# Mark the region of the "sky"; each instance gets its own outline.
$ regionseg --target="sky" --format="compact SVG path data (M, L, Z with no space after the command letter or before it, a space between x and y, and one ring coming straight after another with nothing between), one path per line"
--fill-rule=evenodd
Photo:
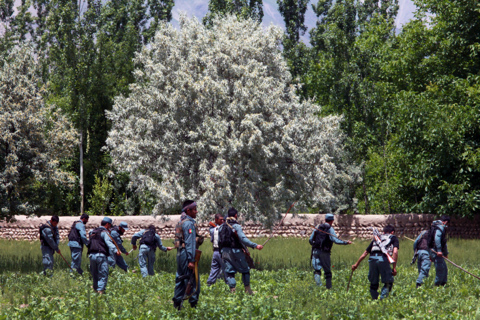
M173 17L172 22L174 25L178 26L178 20L181 13L182 12L186 13L189 17L194 16L201 20L205 16L208 10L208 6L209 0L175 0L175 5L172 12ZM264 26L268 26L272 23L281 27L284 28L284 24L283 19L278 10L277 0L263 0L264 17L262 23ZM416 10L412 0L399 0L399 10L396 21L397 28L399 29L408 21L413 18L413 12ZM308 29L304 37L302 38L304 42L308 42L308 31L315 26L316 18L311 8L311 3L317 3L318 0L311 0L307 11L305 21Z

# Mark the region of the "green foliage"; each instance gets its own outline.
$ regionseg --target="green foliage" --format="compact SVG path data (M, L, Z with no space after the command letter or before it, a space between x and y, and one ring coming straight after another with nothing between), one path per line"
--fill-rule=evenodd
M188 318L205 319L263 319L416 319L475 319L478 315L478 300L480 296L480 285L478 280L449 265L449 280L446 287L433 287L433 273L419 290L415 288L415 280L418 274L415 266L409 266L411 242L401 242L400 262L392 293L386 301L372 301L369 294L368 263L363 263L353 275L348 294L346 288L351 273L350 266L367 246L367 242L359 242L350 246L335 246L333 252L333 289L318 288L314 283L312 270L309 264L309 246L307 240L283 239L272 239L266 248L258 253L273 261L291 253L295 255L294 260L301 259L307 261L306 268L285 268L277 270L251 270L251 285L256 294L252 296L245 295L237 273L237 293L233 296L221 280L211 287L206 286L211 255L202 256L201 261L206 268L202 271L200 300L197 309L190 308L186 302L184 310L176 313L171 302L175 280L175 271L161 271L145 279L138 273L125 273L117 268L110 272L106 295L100 296L91 291L92 279L87 273L82 277L70 274L66 266L56 265L53 278L45 277L36 272L24 274L7 271L0 274L0 318L13 319L180 319ZM479 241L456 240L451 242L451 258L459 264L461 259L475 275L480 273L476 260L480 251ZM175 254L161 252L156 257L168 256L175 266ZM466 246L472 249L467 252L458 252ZM39 251L37 242L33 247ZM297 248L301 251L297 258ZM17 242L22 248L26 246Z
M206 25L211 26L213 22L214 17L217 16L235 15L240 18L245 19L250 18L261 22L263 18L263 0L210 0L208 7L209 11L203 19L203 23Z
M100 178L97 174L95 177L95 184L93 188L92 195L90 199L90 203L91 207L87 213L90 215L104 215L108 205L112 196L112 187L107 177Z

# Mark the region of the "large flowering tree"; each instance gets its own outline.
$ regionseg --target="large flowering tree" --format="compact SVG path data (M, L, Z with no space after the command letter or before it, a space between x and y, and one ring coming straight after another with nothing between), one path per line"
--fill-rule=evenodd
M54 106L46 106L43 99L43 89L37 85L38 81L36 70L37 65L32 49L20 46L0 55L0 206L0 219L11 219L14 214L40 214L49 208L42 207L42 201L38 195L41 185L52 184L71 185L76 178L60 168L61 160L72 155L73 148L78 138L78 134L66 117Z
M279 48L283 33L279 28L271 27L265 30L253 20L239 20L233 15L214 20L209 29L194 19L182 18L180 31L167 24L162 25L151 44L143 48L135 60L141 67L135 71L136 82L131 87L131 95L118 97L108 117L113 123L107 141L114 163L120 170L129 172L135 187L155 194L158 200L154 213L162 213L163 209L177 206L186 198L197 199L200 216L220 212L233 205L239 209L245 219L273 223L291 202L301 200L296 207L306 203L325 207L338 207L338 182L353 178L343 168L343 136L338 125L342 118L335 116L319 117L320 108L309 101L301 102L295 93L296 88L290 84L291 77Z

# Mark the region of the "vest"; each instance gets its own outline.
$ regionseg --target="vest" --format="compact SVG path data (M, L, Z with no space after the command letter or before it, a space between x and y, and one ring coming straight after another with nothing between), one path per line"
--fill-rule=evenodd
M81 239L80 234L77 228L76 229L76 224L79 223L84 223L80 220L73 223L68 236L69 241L75 241L80 243L81 245Z
M427 231L423 231L419 240L417 243L417 250L421 250L430 251L428 246L428 242L429 232Z
M101 253L107 256L109 255L109 250L107 245L101 235L104 232L109 232L105 229L100 227L98 227L92 231L90 238L87 255L88 254Z
M42 224L39 228L40 236L40 241L42 246L45 246L49 244L45 241L43 234L43 230L46 228L50 228L52 232L54 241L57 239L58 231L58 229L53 227L48 223L44 223L46 224Z
M185 219L178 222L175 228L175 234L174 247L177 249L181 248L185 248L185 243L183 231L182 226L182 224L188 220L189 219ZM195 224L194 222L194 227L196 236L197 238L199 234L198 230L196 222Z

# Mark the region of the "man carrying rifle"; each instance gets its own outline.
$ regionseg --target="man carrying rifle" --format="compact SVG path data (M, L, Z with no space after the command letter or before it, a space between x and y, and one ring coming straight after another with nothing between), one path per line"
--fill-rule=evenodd
M224 269L225 267L220 253L219 242L219 232L220 226L224 223L225 219L222 215L217 213L215 216L215 226L211 225L210 230L211 240L213 247L213 253L211 267L211 271L209 276L207 280L207 285L209 286L215 283L217 279L221 272L224 273Z
M195 250L203 243L203 237L199 236L197 226L195 220L197 213L197 206L195 202L191 200L186 200L183 204L182 216L185 212L185 218L180 220L175 229L175 247L177 250L177 269L175 282L176 282L173 300L174 308L181 310L183 300L188 298L191 307L195 308L199 300L200 288L200 284L198 276L198 267L199 251ZM196 276L193 285L195 289L192 288L192 276Z
M242 274L242 280L245 288L245 292L252 295L253 293L250 287L250 268L247 262L246 257L247 251L245 246L262 250L264 246L251 242L245 235L240 224L237 223L238 213L236 209L230 208L228 211L228 217L225 223L219 228L219 246L221 250L222 258L225 264L225 273L226 281L230 288L231 292L235 292L236 282L235 277L235 273L238 272Z
M330 213L325 215L325 223L317 226L310 237L309 242L312 246L312 265L314 269L314 277L315 281L318 286L322 286L321 277L321 270L323 269L325 273L326 288L331 290L332 284L331 259L330 258L333 243L340 245L347 245L353 243L350 241L343 241L338 238L332 226L334 221L334 215Z
M391 291L396 273L396 263L398 255L399 245L398 237L394 236L395 230L392 225L386 225L383 230L384 235L376 236L358 260L352 267L353 271L357 269L362 260L370 253L369 264L369 271L368 278L370 282L370 291L372 299L378 299L379 277L384 285L381 291L380 300L388 297L390 291ZM390 266L390 260L393 264L393 272Z

